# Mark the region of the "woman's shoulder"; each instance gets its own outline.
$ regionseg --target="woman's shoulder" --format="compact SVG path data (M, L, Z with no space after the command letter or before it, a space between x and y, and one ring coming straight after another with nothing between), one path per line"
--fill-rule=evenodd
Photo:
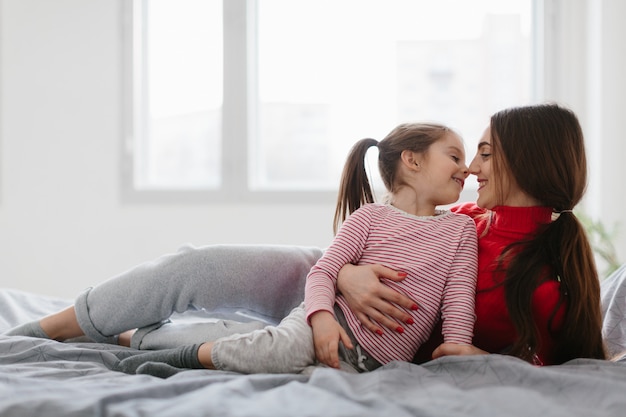
M475 227L478 236L481 236L484 232L489 226L490 222L490 211L482 208L478 206L473 202L467 202L455 206L450 209L453 213L458 214L462 214L470 217Z
M476 217L484 215L488 210L478 207L474 202L468 202L462 203L451 207L450 211L457 214L464 214L472 218L476 218Z

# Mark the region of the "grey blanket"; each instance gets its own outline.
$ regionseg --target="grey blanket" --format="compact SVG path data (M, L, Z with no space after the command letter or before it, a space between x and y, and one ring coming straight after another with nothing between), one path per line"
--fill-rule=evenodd
M0 336L0 416L155 416L291 416L542 416L626 416L626 363L591 360L576 360L560 366L536 367L515 358L497 355L441 358L420 366L407 363L392 363L371 373L353 374L326 368L316 368L308 374L292 375L246 375L204 370L184 370L164 380L150 375L127 375L108 369L122 358L137 353L133 350L117 346L91 343L65 343L33 338ZM68 305L69 301L9 290L0 290L0 332L20 322L34 319Z

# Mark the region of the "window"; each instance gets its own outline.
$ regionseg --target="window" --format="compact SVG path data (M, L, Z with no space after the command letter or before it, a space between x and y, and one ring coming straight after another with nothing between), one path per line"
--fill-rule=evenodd
M125 181L133 195L163 195L174 192L178 199L196 198L202 201L315 201L320 198L334 199L345 157L352 143L364 137L382 138L399 122L425 120L442 122L458 130L465 139L469 159L491 113L505 107L533 102L532 0L431 1L427 0L319 0L315 2L288 0L134 0L131 4L127 45L126 110L128 114Z
M223 69L222 0L150 0L135 2L133 12L133 76L131 83L135 93L131 107L134 115L133 148L133 185L137 190L174 189L217 189L220 183L221 165L220 153L221 135Z

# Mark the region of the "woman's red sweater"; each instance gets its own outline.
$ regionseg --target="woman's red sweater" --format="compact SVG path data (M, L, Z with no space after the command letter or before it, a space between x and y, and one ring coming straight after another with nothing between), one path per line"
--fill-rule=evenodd
M474 346L492 353L505 353L516 338L516 331L509 315L505 300L504 286L500 285L503 279L502 273L494 273L498 258L504 249L512 243L525 240L532 236L540 226L551 222L552 209L545 207L517 207L499 206L488 212L472 203L466 203L452 208L453 212L465 214L474 219L478 235L478 268L476 302L475 306L476 318L473 342ZM546 279L535 291L533 297L532 313L539 332L540 349L537 353L537 363L547 365L554 363L551 359L555 345L554 334L561 328L565 312L564 304L554 313L560 299L560 283L555 279ZM429 343L424 344L416 356L416 362L422 362L432 357L432 352L442 341L438 328L434 330Z

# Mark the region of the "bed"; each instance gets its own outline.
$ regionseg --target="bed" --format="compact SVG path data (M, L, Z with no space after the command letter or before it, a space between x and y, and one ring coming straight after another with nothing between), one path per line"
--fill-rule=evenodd
M447 416L606 416L626 416L626 363L592 360L575 360L560 366L536 367L515 358L497 355L441 358L420 366L408 363L391 363L371 373L355 374L324 368L316 368L302 374L273 374L247 375L205 370L182 370L166 378L159 378L149 374L129 375L109 370L121 359L137 353L132 349L111 345L84 342L64 343L34 338L0 336L0 415L60 417L85 416L273 416ZM20 323L31 320L69 305L71 301L8 289L0 290L0 332Z

